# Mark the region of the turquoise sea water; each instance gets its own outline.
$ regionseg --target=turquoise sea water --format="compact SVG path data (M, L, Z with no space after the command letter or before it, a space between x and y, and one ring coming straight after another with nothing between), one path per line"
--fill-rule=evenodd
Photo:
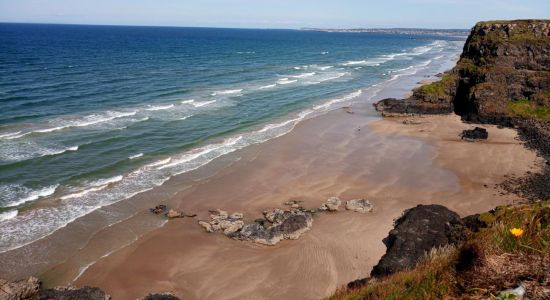
M299 121L361 99L362 89L417 72L435 62L458 52L458 45L452 38L400 35L310 32L290 30L260 30L12 24L0 24L0 252L19 247L49 234L68 223L97 209L159 186L172 177L200 167L218 157L249 145L263 142L289 132Z

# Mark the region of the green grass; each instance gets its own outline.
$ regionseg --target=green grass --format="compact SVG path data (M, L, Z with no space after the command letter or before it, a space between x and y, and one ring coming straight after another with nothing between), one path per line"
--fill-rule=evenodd
M508 109L511 114L527 118L533 118L545 120L550 120L550 106L537 105L534 101L524 99L512 101L508 103Z
M487 228L483 228L478 232L470 232L468 238L462 245L445 247L431 251L414 269L398 272L383 279L377 279L363 287L350 290L343 287L328 299L334 300L391 299L509 299L497 294L505 287L496 285L506 282L518 282L526 277L544 277L544 270L541 265L542 258L550 256L550 201L526 205L499 207L492 211L480 215L480 219L487 223ZM461 269L457 267L464 249L475 249L479 256L472 262L476 267L472 269ZM519 237L514 237L509 230L513 228L521 228L525 232ZM494 263L485 264L486 260Z
M448 88L455 82L456 77L452 74L445 74L439 81L424 85L420 87L416 90L416 93L423 96L427 96L446 97Z

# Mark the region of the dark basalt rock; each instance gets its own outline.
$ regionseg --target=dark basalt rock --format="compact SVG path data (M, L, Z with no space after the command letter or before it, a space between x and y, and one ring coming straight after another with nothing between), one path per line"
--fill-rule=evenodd
M433 248L455 243L465 238L465 227L462 221L458 215L441 205L421 205L405 211L402 217L395 221L394 229L390 231L389 235L383 241L387 248L387 252L373 269L371 273L372 277L381 277L389 275L401 270L414 267L420 259L424 256L426 252Z
M150 208L150 211L155 214L163 214L167 212L167 207L168 206L160 204L162 205L158 205L153 208Z
M32 298L34 300L47 300L51 299L60 300L110 300L111 296L107 294L98 288L86 286L82 288L61 287L50 289L41 290L36 297Z
M480 219L480 215L479 214L475 214L462 218L462 220L465 226L470 230L474 232L478 232L481 228L485 228L488 226L487 225L484 221Z
M141 300L179 300L181 299L177 297L171 293L159 293L155 294L150 294L140 299Z
M474 129L464 130L461 136L463 140L468 140L472 141L479 140L486 140L488 137L488 133L486 129L479 127L475 127Z
M550 20L517 20L509 21L481 22L475 25L465 43L461 57L456 66L449 72L443 75L439 81L415 89L412 96L403 100L385 99L375 104L376 109L386 116L409 114L442 114L455 112L466 121L480 123L488 123L511 127L516 124L515 120L518 116L514 115L509 106L515 100L528 99L540 106L550 107Z

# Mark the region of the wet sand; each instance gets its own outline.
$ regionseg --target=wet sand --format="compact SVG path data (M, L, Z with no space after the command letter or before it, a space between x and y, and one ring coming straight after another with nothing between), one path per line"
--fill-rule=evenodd
M488 210L498 205L520 200L515 195L501 195L495 187L508 175L520 175L535 168L538 161L534 153L524 148L516 138L516 131L488 126L489 141L472 143L460 140L460 131L473 126L461 122L457 116L433 116L416 119L415 124L405 125L400 118L380 120L370 106L353 107L353 114L340 110L302 122L289 134L235 153L239 160L211 176L172 196L168 203L189 213L197 213L199 217L174 220L140 238L135 242L91 265L74 284L98 286L117 299L135 299L151 292L172 292L184 299L317 299L330 295L338 287L352 280L367 276L385 251L382 241L403 210L421 204L437 203L445 205L463 216ZM208 210L217 208L243 212L248 222L260 217L263 210L280 207L288 200L302 200L305 208L317 208L331 195L346 200L365 196L376 206L373 213L363 214L344 211L319 214L315 217L312 229L293 241L284 241L272 247L232 240L220 234L207 234L196 222L208 218ZM65 268L61 265L47 276L54 277ZM60 276L51 283L62 283L67 279Z

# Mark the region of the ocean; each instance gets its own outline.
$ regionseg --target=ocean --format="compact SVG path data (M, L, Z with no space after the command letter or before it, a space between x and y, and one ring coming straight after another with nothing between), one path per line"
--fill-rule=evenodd
M376 87L431 67L439 62L453 61L460 50L462 40L449 37L367 33L337 33L291 30L273 30L21 24L0 24L0 253L15 249L47 236L77 219L94 211L160 186L173 176L195 170L224 155L254 144L261 143L288 133L301 121L356 102L374 101Z

